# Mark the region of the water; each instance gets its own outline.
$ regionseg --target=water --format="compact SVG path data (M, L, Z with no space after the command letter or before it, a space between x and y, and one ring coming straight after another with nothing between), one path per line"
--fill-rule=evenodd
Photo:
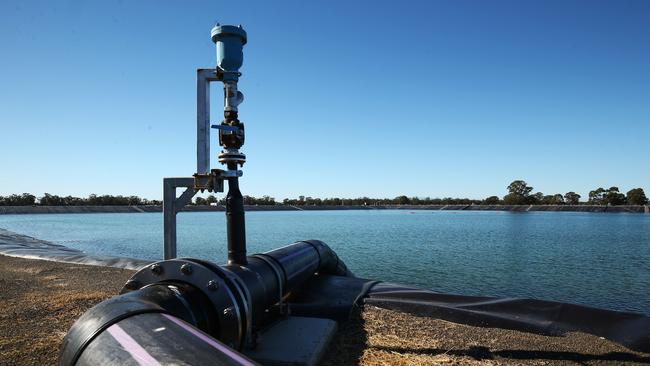
M329 211L247 212L248 249L250 253L265 251L302 239L320 239L330 245L357 276L414 285L443 292L460 294L551 299L613 309L637 311L650 314L650 215L548 212L522 213L496 212L371 210L363 211ZM162 256L162 215L158 213L136 213L132 214L80 214L0 215L0 227L92 253L158 259ZM224 213L180 213L178 217L179 256L200 257L223 263L226 257Z

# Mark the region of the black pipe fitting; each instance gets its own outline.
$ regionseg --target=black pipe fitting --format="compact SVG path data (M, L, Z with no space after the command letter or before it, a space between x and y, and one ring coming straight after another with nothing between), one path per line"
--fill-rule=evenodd
M245 221L244 200L239 188L238 178L229 178L228 183L229 189L226 198L226 224L227 232L228 264L247 265L246 250ZM228 168L232 170L236 170L236 163L229 163Z
M174 342L178 342L180 349L189 350L199 357L211 357L223 353L226 360L223 364L238 364L230 362L250 362L234 351L253 344L256 331L276 318L278 312L270 311L292 292L298 289L316 273L344 276L352 276L345 265L329 247L320 241L310 240L295 243L272 251L248 257L244 265L231 264L220 266L207 261L192 259L177 259L158 262L141 269L125 284L121 295L105 301L92 308L76 321L66 336L61 350L60 365L109 364L109 354L115 350L116 343L128 339L122 332L131 328L132 334L128 336L135 342L141 341L161 351L161 355L180 364L214 364L215 362L184 363L190 355L174 354ZM172 329L163 337L150 336L157 329L163 330ZM225 353L215 344L223 346L231 351ZM191 342L197 336L201 341Z

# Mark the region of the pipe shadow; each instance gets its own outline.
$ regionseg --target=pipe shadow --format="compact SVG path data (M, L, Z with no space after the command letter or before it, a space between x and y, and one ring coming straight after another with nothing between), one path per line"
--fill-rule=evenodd
M354 307L349 319L339 324L339 329L329 345L320 364L321 366L355 365L359 365L364 351L367 347L368 336L364 326L365 322L362 316L362 308L358 307Z
M455 349L450 350L435 348L414 349L410 348L390 347L372 347L380 351L428 355L433 356L443 354L449 355L470 357L477 361L486 360L492 360L498 358L514 360L539 360L562 361L571 361L579 363L583 363L593 361L605 361L650 364L650 356L640 356L632 353L622 352L610 352L603 354L587 354L575 352L557 351L525 350L506 350L492 351L488 347L480 346L475 346L464 349Z
M598 364L602 363L615 365L626 364L630 365L639 364L650 364L650 355L627 352L612 351L600 354L593 354L569 351L555 351L528 349L508 349L492 350L488 347L482 346L470 346L466 348L425 348L393 347L376 345L371 347L368 343L368 335L366 331L365 322L362 316L362 308L355 308L349 320L339 324L339 329L334 338L330 343L320 364L325 366L342 365L357 365L361 363L364 351L370 350L392 353L435 356L442 355L471 358L476 361L495 360L517 364L533 360L550 362L549 364L563 364L573 363L583 365Z

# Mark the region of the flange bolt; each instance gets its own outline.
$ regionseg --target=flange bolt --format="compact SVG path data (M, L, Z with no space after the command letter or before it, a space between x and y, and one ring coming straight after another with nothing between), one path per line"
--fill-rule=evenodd
M131 290L135 290L139 288L139 282L131 279L132 280L128 280L125 285L125 288Z
M210 280L207 284L207 288L212 291L216 291L217 290L219 286L218 282L214 280Z
M187 264L183 264L180 268L181 273L185 275L191 275L192 273L192 267L191 265L186 263Z
M234 316L234 309L231 307L229 307L223 310L223 315L227 317L231 317Z
M163 268L158 264L154 264L150 267L151 269L151 271L154 275L158 275L162 274L163 270Z

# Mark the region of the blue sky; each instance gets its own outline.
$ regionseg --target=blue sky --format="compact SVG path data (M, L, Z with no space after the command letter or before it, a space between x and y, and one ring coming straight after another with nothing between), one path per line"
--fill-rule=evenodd
M0 9L0 195L23 192L86 196L91 193L132 194L160 199L163 176L190 176L195 170L195 68L214 66L214 47L208 34L214 23L243 24L249 35L240 87L247 99L240 107L240 119L246 123L246 163L241 183L243 194L291 197L421 196L482 198L494 194L502 196L511 180L524 179L542 193L575 191L585 196L591 188L616 185L625 191L638 186L650 190L650 1L279 1L207 1L3 1ZM213 86L213 115L217 123L221 108L220 86Z

